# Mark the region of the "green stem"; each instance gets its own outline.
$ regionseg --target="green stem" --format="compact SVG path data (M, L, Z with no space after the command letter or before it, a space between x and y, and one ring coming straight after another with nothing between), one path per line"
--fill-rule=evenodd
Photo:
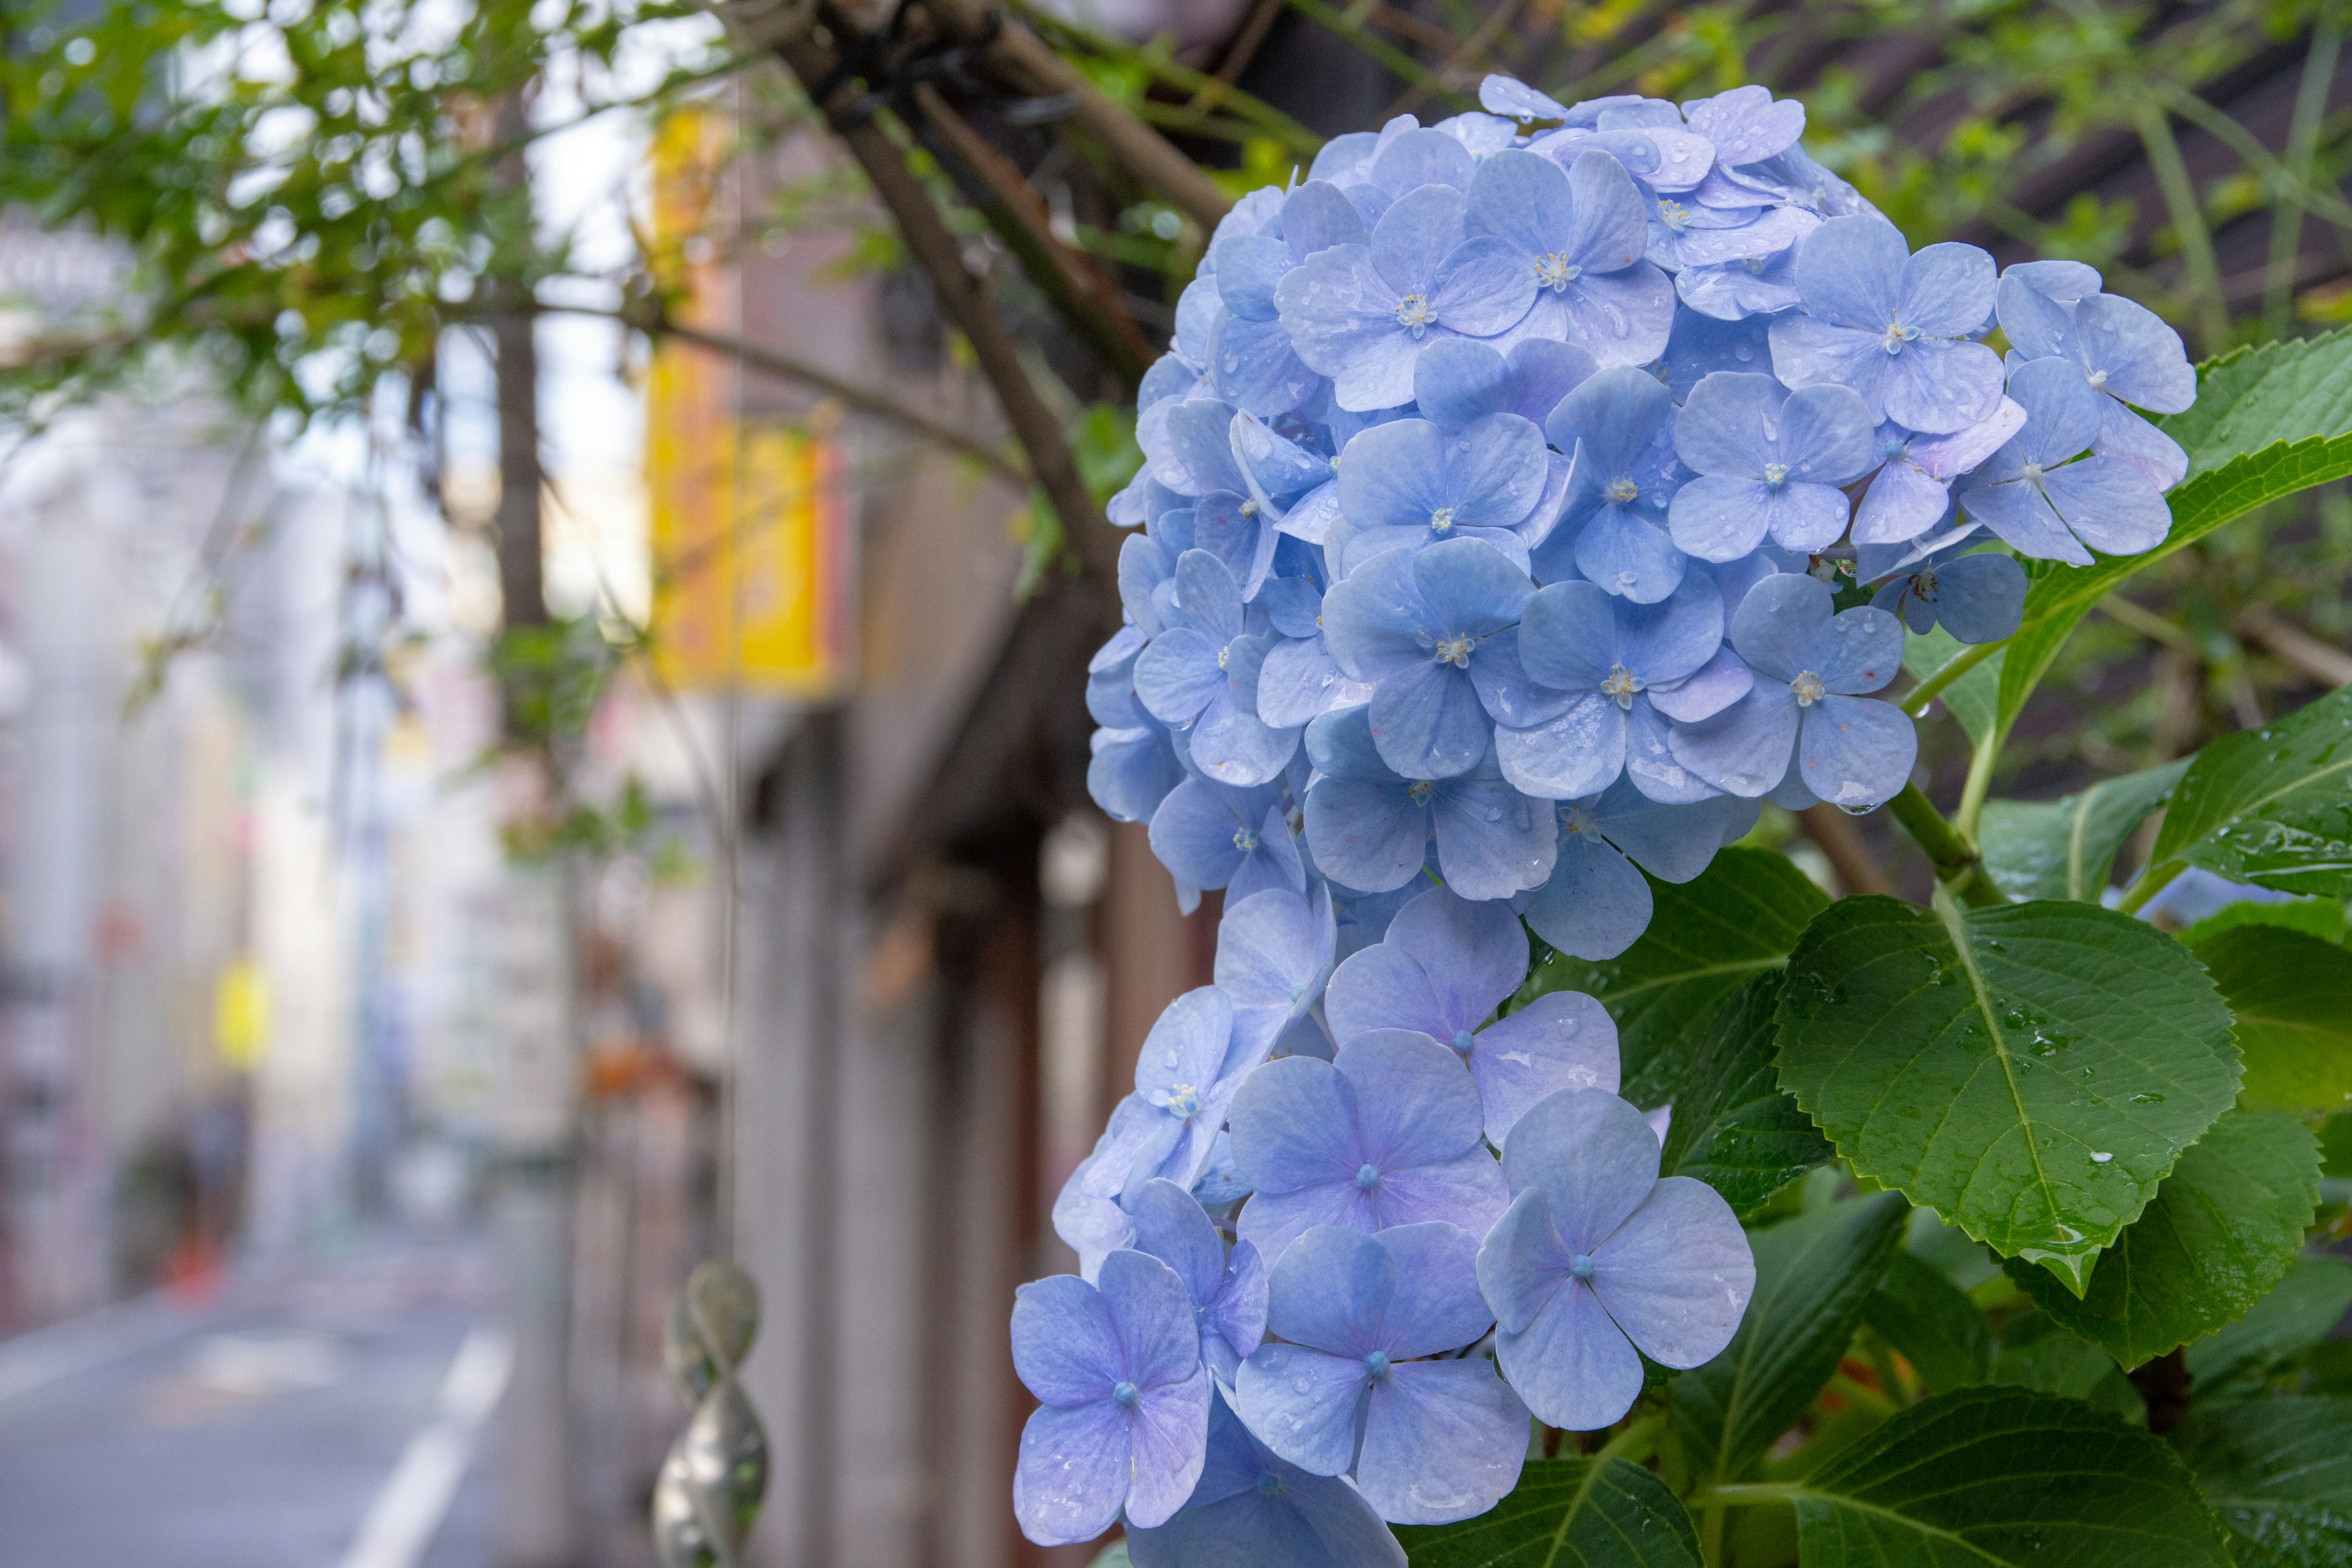
M1973 845L1978 840L1979 817L2003 739L2003 726L1996 721L1991 724L1975 747L1959 804L1952 821L1956 833Z
M1633 1421L1613 1434L1606 1443L1590 1456L1591 1462L1597 1467L1612 1458L1622 1458L1637 1463L1647 1458L1656 1434L1665 1420L1664 1413L1654 1413Z
M2152 867L2143 870L2118 901L2116 909L2125 914L2135 914L2156 895L2188 868L2185 862L2174 860L2158 867Z
M1810 1494L1806 1487L1793 1483L1725 1483L1708 1487L1696 1493L1691 1500L1711 1510L1732 1507L1776 1503L1791 1503Z
M2185 276L2199 320L2199 332L2207 353L2219 353L2228 343L2229 323L2216 253L2200 201L2171 130L2168 110L2155 94L2142 95L2133 116L2183 255Z
M1962 900L1977 906L1995 905L2007 900L1983 872L1977 847L1942 816L1916 784L1909 784L1889 803L1890 813L1927 855L1939 883L1953 889Z
M1925 717L1933 700L1958 679L2006 645L2005 640L1970 646L1925 678L1901 699L1904 709L1914 720Z

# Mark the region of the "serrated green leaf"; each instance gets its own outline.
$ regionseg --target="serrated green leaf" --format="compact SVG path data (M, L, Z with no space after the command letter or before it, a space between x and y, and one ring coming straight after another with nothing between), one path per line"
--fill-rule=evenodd
M2293 1364L2325 1339L2352 1307L2352 1263L2331 1258L2299 1258L2291 1262L2277 1284L2239 1321L2189 1346L2184 1361L2200 1400L2269 1376L2276 1369Z
M1492 1511L1450 1525L1394 1528L1412 1568L1700 1568L1696 1534L1685 1510L1656 1474L1618 1457L1601 1461L1568 1458L1528 1463L1516 1488Z
M2145 1404L2136 1386L2126 1377L2103 1348L2081 1338L2039 1310L2029 1310L2008 1318L2002 1328L2002 1342L1987 1382L1996 1385L2020 1387L2076 1400L2145 1425Z
M1675 1100L1694 1037L1723 998L1757 973L1780 968L1804 925L1830 900L1783 856L1762 848L1723 849L1701 876L1682 885L1651 881L1654 913L1645 933L1619 958L1596 963L1555 952L1535 970L1520 999L1563 988L1585 992L1601 1001L1618 1025L1623 1096L1635 1104L1650 1109Z
M1979 835L1986 869L2003 892L2014 899L2063 899L2097 902L2110 881L2115 856L2139 824L2169 796L2189 763L2186 760L2107 780L2054 802L1988 801L1982 811Z
M2248 1106L2321 1116L2352 1108L2352 951L2309 934L2274 925L2242 924L2217 934L2190 949L2218 984L2236 1016L2235 1037L2245 1070L2240 1100Z
M1798 1486L1782 1489L1796 1507L1803 1568L2231 1568L2222 1536L2184 1465L2157 1438L2070 1400L1989 1387L1941 1394L1904 1411Z
M2298 1251L2317 1202L2318 1160L2310 1130L2280 1112L2234 1110L2223 1116L2183 1154L2144 1212L2100 1258L2086 1292L2078 1300L2045 1270L2012 1258L2007 1271L2053 1320L2105 1349L2127 1370L2240 1319L2278 1281Z
M2172 1439L2230 1531L2233 1552L2241 1568L2340 1568L2352 1559L2352 1398L2313 1395L2198 1405Z
M2226 905L2178 934L2179 940L2192 948L2226 931L2248 925L2277 926L2304 932L2327 942L2342 943L2347 938L2347 923L2343 904L2337 900L2305 897L2275 903L2242 899Z
M1906 1249L1895 1252L1884 1277L1864 1305L1863 1321L1909 1362L1931 1391L1947 1392L1984 1383L1990 1372L1995 1350L1990 1330L1981 1310L1932 1265Z
M2275 724L2226 737L2200 752L2176 790L2151 858L2156 866L2191 864L2228 879L2289 891L2341 897L2352 890L2352 687L2324 696Z
M2188 452L2189 479L2226 466L2241 454L2260 451L2276 442L2352 435L2352 330L2237 350L2200 365L2198 400L2187 410L2163 417L2160 426Z
M1722 1355L1675 1381L1670 1427L1703 1481L1721 1482L1737 1478L1797 1420L1835 1369L1851 1342L1865 1306L1900 1241L1908 1209L1895 1194L1884 1194L1832 1206L1750 1234L1758 1270L1755 1290L1740 1329Z
M1858 1173L1899 1190L2004 1255L2039 1261L2078 1281L2097 1252L2138 1214L2178 1157L2234 1100L2239 1073L2227 1008L2206 973L2183 948L2150 926L2090 903L2043 901L1985 909L1930 910L1890 898L1845 899L1815 919L1792 953L1779 1020L1781 1080Z
M1663 1168L1669 1173L1693 1177L1710 1184L1739 1213L1750 1214L1805 1172L1826 1162L1834 1151L1779 1083L1775 1056L1775 1021L1781 980L1779 971L1757 976L1718 1006L1691 1058L1663 1151Z

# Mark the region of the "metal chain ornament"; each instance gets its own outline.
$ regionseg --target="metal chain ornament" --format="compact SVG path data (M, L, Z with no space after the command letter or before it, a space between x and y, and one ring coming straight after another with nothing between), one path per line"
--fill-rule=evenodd
M667 1455L652 1494L652 1523L656 1550L664 1568L734 1568L740 1546L758 1515L768 1478L768 1445L763 1427L735 1376L758 1331L760 1305L756 1282L740 1265L722 1259L704 1262L694 1270L665 1325L664 1366L693 1415Z

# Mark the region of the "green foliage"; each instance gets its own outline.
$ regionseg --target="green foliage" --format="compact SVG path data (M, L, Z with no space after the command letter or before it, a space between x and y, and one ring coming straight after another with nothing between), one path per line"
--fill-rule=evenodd
M1982 1384L1990 1373L1996 1344L1983 1311L1934 1267L1906 1248L1893 1254L1884 1276L1864 1303L1862 1321L1911 1363L1929 1390L1940 1393Z
M2152 854L2156 875L2181 866L2198 866L2229 879L2284 890L2341 897L2352 891L2352 687L2323 698L2274 724L2225 738L2200 752L2176 791Z
M1654 1473L1617 1456L1528 1462L1516 1489L1496 1509L1476 1518L1451 1525L1396 1529L1412 1568L1700 1568L1698 1543L1688 1517L1675 1495Z
M2108 884L2117 851L2140 824L2168 798L2189 763L2186 760L2107 780L2052 803L1990 800L1983 809L1979 831L1986 869L2003 892L2015 899L2062 899L2096 902Z
M2115 1568L2230 1568L2231 1559L2187 1469L2158 1439L2074 1401L1990 1387L1941 1394L1897 1415L1872 1436L1834 1458L1801 1485L1774 1489L1795 1504L1804 1568L1990 1568L2014 1564L2111 1565Z
M2011 1316L2002 1325L2001 1343L1987 1382L1995 1385L2023 1388L2082 1401L2092 1407L2132 1420L2141 1420L2145 1410L2140 1394L2104 1349L2079 1337L2042 1311L2029 1310Z
M2336 1568L2352 1558L2352 1398L2304 1396L2255 1401L2223 1401L2198 1407L2175 1435L2176 1444L2230 1531L2232 1552L2240 1568Z
M1666 1173L1705 1180L1742 1214L1752 1213L1834 1152L1811 1122L1778 1084L1774 1033L1782 975L1769 971L1750 981L1718 1007L1691 1057L1664 1147L1662 1167Z
M2246 900L2227 905L2180 933L2180 940L2194 949L2225 931L2251 925L2269 926L2304 932L2329 942L2343 943L2347 930L2344 906L2337 900L2305 898L2278 902Z
M2152 927L2089 904L2057 902L1930 911L1889 898L1844 900L1814 920L1791 956L1780 1018L1781 1079L1858 1173L1896 1188L2004 1254L2046 1264L2080 1289L2093 1257L2137 1215L2179 1156L2233 1100L2239 1076L2227 1009L2193 958Z
M2237 1321L2190 1345L2184 1361L2200 1397L2246 1391L2247 1385L2296 1365L2352 1310L2352 1263L2331 1258L2309 1258L2292 1260L2276 1285Z
M2241 1097L2245 1104L2318 1116L2352 1107L2352 949L2280 925L2248 922L2222 930L2196 943L2192 950L2227 997L2236 1018L2235 1037L2246 1069Z
M2238 1110L2227 1113L2183 1154L2144 1212L2099 1258L2086 1291L2078 1299L2043 1269L2012 1258L2007 1271L2053 1320L2103 1346L2128 1369L2242 1318L2278 1280L2301 1247L2317 1199L2318 1160L2312 1132L2284 1114Z
M1554 952L1537 965L1519 1000L1562 988L1585 992L1601 1001L1618 1024L1625 1098L1649 1108L1675 1099L1696 1035L1723 998L1758 973L1780 968L1808 920L1829 901L1785 857L1765 850L1736 847L1720 852L1704 874L1685 885L1652 881L1654 914L1643 936L1616 959L1593 963Z

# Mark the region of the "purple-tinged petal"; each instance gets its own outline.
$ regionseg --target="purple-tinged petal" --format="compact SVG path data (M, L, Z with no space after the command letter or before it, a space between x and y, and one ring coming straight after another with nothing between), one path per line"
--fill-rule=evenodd
M1822 698L1803 714L1797 755L1804 786L1818 798L1846 808L1873 808L1897 795L1908 781L1917 751L1916 732L1911 719L1890 702L1834 695Z
M1752 828L1760 812L1756 802L1725 795L1692 805L1663 805L1646 799L1635 789L1621 785L1591 808L1594 829L1657 879L1676 884L1691 881L1704 871L1719 847L1736 841Z
M1342 1357L1297 1345L1267 1343L1243 1363L1235 1380L1238 1411L1254 1434L1278 1457L1316 1475L1336 1476L1349 1469L1355 1460L1358 1414L1370 1376L1360 1357Z
M1116 1522L1129 1493L1133 1447L1129 1414L1108 1401L1074 1407L1043 1406L1031 1414L1023 1430L1013 1489L1015 1518L1026 1538L1041 1545L1072 1544L1094 1540Z
M1656 1183L1661 1152L1640 1112L1612 1093L1570 1088L1549 1096L1522 1115L1506 1143L1501 1164L1505 1177L1515 1194L1532 1187L1542 1189L1559 1244L1572 1254L1590 1253L1624 1223Z
M1443 781L1436 790L1431 816L1440 877L1461 897L1472 900L1502 900L1542 883L1554 866L1557 831L1550 806L1512 787L1495 767L1491 750L1486 762L1472 773Z
M2100 389L2122 402L2158 413L2180 413L2195 401L2198 381L2178 332L2144 306L2119 297L2102 294L2082 300L2074 308L2074 320L2085 364L2101 377Z
M1775 100L1767 88L1749 84L1706 99L1685 101L1683 108L1692 129L1714 143L1718 166L1753 163L1781 153L1798 141L1805 123L1804 105L1795 100Z
M1626 1335L1654 1362L1682 1370L1702 1365L1722 1352L1736 1331L1754 1288L1755 1267L1747 1237L1731 1208L1713 1188L1688 1177L1666 1177L1658 1182L1632 1217L1593 1252L1592 1291Z
M1475 1027L1517 990L1524 979L1528 963L1528 943L1516 918L1501 904L1471 901L1443 889L1433 889L1414 898L1393 918L1383 943L1410 956L1425 973L1444 1030L1431 1030L1442 1042L1452 1043L1452 1032ZM1401 1020L1396 1027L1422 1027Z
M1569 1277L1570 1258L1552 1227L1547 1201L1540 1190L1531 1188L1517 1194L1483 1239L1476 1264L1481 1291L1501 1331L1507 1335L1523 1331L1562 1288Z
M1906 447L1911 462L1932 478L1949 480L1981 465L2018 433L2026 424L2027 415L2022 405L2004 395L1991 414L1962 430L1944 435L1915 435Z
M1405 1029L1381 1029L1359 1037L1341 1047L1332 1068L1352 1089L1358 1149L1366 1170L1349 1173L1366 1186L1397 1173L1445 1164L1467 1151L1479 1151L1482 1116L1477 1091L1458 1055L1429 1037Z
M1478 338L1504 332L1523 318L1535 299L1538 285L1514 247L1496 239L1474 238L1465 241L1448 256L1434 279L1429 300L1439 325L1449 331Z
M1488 1141L1501 1143L1529 1108L1554 1092L1570 1089L1616 1091L1621 1078L1615 1024L1597 1001L1580 993L1554 991L1477 1034L1469 1057L1471 1073L1480 1090Z
M1493 1326L1494 1318L1481 1296L1475 1273L1479 1236L1450 1224L1433 1222L1388 1227L1372 1238L1391 1258L1395 1284L1381 1321L1380 1348L1395 1363L1440 1353L1473 1344Z
M1018 1288L1011 1328L1013 1357L1016 1373L1029 1391L1048 1405L1076 1406L1106 1399L1129 1371L1119 1332L1108 1304L1095 1288L1076 1276L1052 1276Z
M1307 1058L1286 1058L1266 1063L1248 1076L1234 1098L1230 1112L1233 1158L1257 1194L1242 1211L1245 1236L1252 1216L1267 1197L1352 1180L1364 1161L1355 1131L1354 1090L1331 1064ZM1271 1260L1279 1251L1259 1241L1259 1250Z
M2187 455L2176 440L2114 398L2103 399L2099 429L2092 447L2095 453L2126 460L2140 469L2160 489L2169 489L2185 477L2189 466Z
M1163 1262L1177 1274L1195 1308L1204 1305L1214 1297L1224 1274L1224 1247L1205 1211L1188 1191L1171 1182L1157 1179L1143 1183L1129 1212L1135 1226L1134 1248Z
M1243 1207L1236 1226L1240 1238L1251 1242L1264 1257L1278 1262L1301 1237L1318 1228L1338 1228L1370 1236L1384 1225L1374 1194L1356 1186L1351 1178L1282 1193L1259 1192Z
M1265 1338L1268 1309L1268 1270L1255 1247L1245 1240L1236 1242L1229 1254L1222 1279L1202 1319L1203 1333L1222 1340L1234 1363L1223 1369L1220 1379L1229 1386L1237 1363L1255 1352Z
M1615 1425L1641 1394L1644 1375L1639 1353L1587 1287L1570 1277L1522 1331L1500 1334L1496 1351L1501 1370L1538 1420L1568 1430L1596 1431Z
M1361 1358L1382 1347L1381 1325L1397 1286L1396 1268L1389 1251L1368 1234L1334 1227L1319 1227L1302 1236L1269 1270L1268 1331L1285 1340L1334 1355Z
M1155 1104L1164 1105L1188 1089L1200 1094L1219 1078L1234 1028L1232 1001L1217 986L1208 984L1182 994L1169 1004L1152 1026L1139 1053L1136 1073L1136 1091Z
M1448 1163L1386 1173L1373 1194L1378 1219L1372 1229L1442 1220L1482 1236L1507 1206L1508 1194L1498 1165L1481 1145Z
M1696 722L1714 716L1748 693L1754 682L1753 673L1728 646L1720 647L1697 671L1680 681L1651 686L1644 694L1656 713L1679 722Z
M1142 1392L1135 1406L1131 1437L1133 1480L1126 1509L1128 1521L1143 1529L1161 1524L1181 1509L1193 1491L1204 1464L1207 1425L1212 1400L1212 1380L1205 1367L1199 1367L1183 1382Z
M1491 1510L1517 1482L1528 1448L1528 1409L1483 1357L1459 1361L1423 1362L1398 1365L1373 1385L1356 1477L1363 1495L1384 1518L1399 1523L1438 1524L1470 1518Z
M1413 955L1383 941L1369 945L1345 960L1333 973L1325 1001L1325 1017L1334 1041L1342 1048L1375 1030L1414 1030L1442 1043L1450 1042L1454 1030L1470 1026L1476 1021L1458 1022L1442 1006L1429 973Z

